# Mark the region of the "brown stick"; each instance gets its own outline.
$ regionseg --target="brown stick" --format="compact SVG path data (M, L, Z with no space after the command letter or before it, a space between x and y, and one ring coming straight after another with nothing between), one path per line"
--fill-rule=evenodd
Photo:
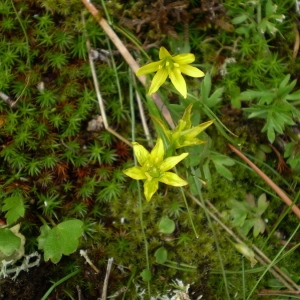
M86 0L81 0L85 6L94 17L107 35L114 44L120 53L126 61L134 73L140 68L139 64L136 61L132 56L119 38L104 18L100 16L99 12L94 6L94 5ZM152 97L157 106L161 111L166 121L167 121L171 128L175 128L170 112L164 104L160 97L155 92ZM139 81L146 87L146 76L138 76Z
M285 203L289 206L291 206L291 209L295 214L299 219L300 217L300 211L299 207L294 204L293 203L293 202L268 176L264 173L253 163L242 153L232 145L228 143L228 145L233 152L234 152L248 164L265 182L272 188Z

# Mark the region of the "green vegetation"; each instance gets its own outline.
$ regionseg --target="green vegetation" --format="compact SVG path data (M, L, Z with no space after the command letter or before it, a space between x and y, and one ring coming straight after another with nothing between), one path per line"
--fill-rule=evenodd
M272 295L272 299L298 299L300 292L299 234L300 138L298 126L300 121L299 45L300 35L297 25L300 8L298 1L287 0L245 1L169 1L165 0L145 1L74 1L23 1L5 0L0 3L0 270L1 297L8 299L47 299L52 296L58 299L175 299L258 299ZM246 161L248 157L260 170L256 170Z

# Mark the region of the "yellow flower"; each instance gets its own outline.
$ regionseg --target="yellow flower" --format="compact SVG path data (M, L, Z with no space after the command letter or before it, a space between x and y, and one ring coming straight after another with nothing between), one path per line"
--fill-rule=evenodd
M189 146L197 145L205 143L205 142L196 137L215 121L211 120L200 124L196 126L192 126L191 117L192 103L186 109L183 116L179 121L177 126L173 130L169 130L163 122L157 118L153 116L154 121L161 127L166 137L171 145L176 149Z
M179 93L186 99L187 93L186 83L182 73L192 77L203 77L205 74L200 70L195 67L188 65L195 61L195 57L194 54L189 53L173 56L163 47L161 47L159 53L160 61L150 63L138 69L136 73L139 76L148 74L153 72L157 72L153 79L149 90L149 94L155 93L166 80L169 77L172 83Z
M144 185L144 194L147 201L150 201L155 192L158 190L158 186L159 182L165 183L165 184L173 186L180 187L189 184L181 178L176 174L172 172L167 171L171 169L183 159L188 156L188 153L182 153L181 155L168 157L169 158L164 159L165 152L163 142L159 137L156 143L150 154L141 144L135 142L133 145L134 153L140 166L136 166L123 171L126 175L136 180L145 180Z

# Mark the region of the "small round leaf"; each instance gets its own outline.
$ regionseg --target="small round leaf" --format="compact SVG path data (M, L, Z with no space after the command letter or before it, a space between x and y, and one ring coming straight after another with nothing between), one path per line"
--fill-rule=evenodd
M157 249L154 255L156 259L156 263L160 264L164 264L166 262L168 253L167 254L167 249L164 247L159 247L161 248Z
M173 220L172 220L167 216L163 216L161 220L160 219L159 228L160 232L166 234L171 234L175 229L175 224Z

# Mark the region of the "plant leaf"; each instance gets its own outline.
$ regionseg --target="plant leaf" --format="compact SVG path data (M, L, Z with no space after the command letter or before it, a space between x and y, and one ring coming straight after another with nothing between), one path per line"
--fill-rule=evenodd
M39 248L44 250L44 257L45 261L50 260L54 263L58 263L63 255L68 255L72 253L77 249L79 242L79 238L83 232L83 222L79 220L69 220L61 223L51 229L47 225L41 226L41 234L38 238Z
M167 234L171 234L175 229L175 224L173 220L172 220L167 216L163 216L160 221L159 224L159 229L161 233Z
M166 262L167 258L168 255L167 250L165 247L161 247L156 250L154 255L156 259L156 263L160 264L164 264Z
M5 215L6 219L8 224L11 224L17 221L19 218L24 216L25 212L25 208L23 198L20 196L12 196L10 197L9 197L4 200L4 204L2 208L2 212L7 211L7 213Z
M8 228L0 228L0 256L1 260L4 259L6 258L4 257L8 257L11 255L20 247L21 243L21 238L17 236Z

